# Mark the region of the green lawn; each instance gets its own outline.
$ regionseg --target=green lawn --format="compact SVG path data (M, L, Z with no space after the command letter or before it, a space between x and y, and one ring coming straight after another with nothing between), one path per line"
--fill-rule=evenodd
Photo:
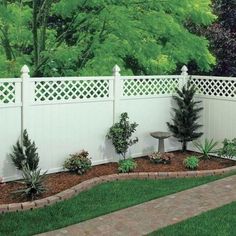
M226 175L222 176L212 176L197 178L170 179L162 180L131 180L110 182L99 185L85 192L80 193L79 195L71 199L51 206L43 209L39 209L31 211L4 214L0 215L0 235L29 235L52 230L73 224L112 212L124 208L160 197L170 194L209 182L213 181L226 176Z
M174 225L166 227L158 231L152 233L148 236L190 236L188 235L195 236L232 236L236 235L236 230L235 232L236 226L236 202L232 203L224 206L207 212L195 217L189 219Z

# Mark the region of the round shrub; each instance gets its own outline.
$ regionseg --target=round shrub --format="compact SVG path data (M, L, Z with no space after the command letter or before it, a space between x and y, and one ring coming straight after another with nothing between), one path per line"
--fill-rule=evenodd
M120 160L119 162L119 166L118 168L119 172L123 173L127 173L133 171L137 166L136 162L132 159L123 159L125 160Z
M190 156L186 158L183 162L184 166L187 168L192 170L197 169L197 168L199 164L199 158L195 156Z
M79 153L72 154L71 153L70 158L66 159L63 166L66 170L67 169L72 172L75 172L80 175L84 174L87 170L91 168L91 163L92 165L90 158L88 157L89 153L86 151L83 150Z
M150 153L149 158L152 163L159 164L171 164L171 159L175 156L171 153L167 153L163 152L165 153L159 152L155 152L151 154Z

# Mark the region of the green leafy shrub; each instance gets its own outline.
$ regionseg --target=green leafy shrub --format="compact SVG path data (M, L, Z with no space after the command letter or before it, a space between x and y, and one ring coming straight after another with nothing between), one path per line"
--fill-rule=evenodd
M24 130L23 135L23 141L22 139L23 146L21 145L19 139L17 142L15 146L13 146L13 153L9 155L11 159L14 164L19 170L23 170L23 168L26 164L31 171L38 169L39 157L39 156L37 152L37 149L35 145L35 142L32 142L29 138L28 134L26 130Z
M186 158L183 162L184 166L187 168L192 170L197 169L197 168L199 164L199 158L195 156L190 156Z
M91 163L92 165L90 158L88 158L89 153L86 151L83 150L79 153L72 154L71 153L70 158L66 159L63 166L66 170L67 169L72 172L76 172L76 173L81 175L85 173L87 170L91 168Z
M123 173L127 173L132 171L137 167L137 163L132 159L123 159L125 160L120 160L119 162L119 166L118 168L119 172Z
M35 197L41 194L46 191L46 189L43 185L43 182L46 176L46 172L45 172L41 175L40 176L41 169L31 170L27 164L22 167L22 172L23 180L21 181L16 181L18 182L25 185L27 187L22 189L21 189L14 192L14 193L23 195L24 196L28 199L31 200L35 199Z
M188 82L181 90L179 89L176 90L177 95L173 96L173 98L177 104L177 108L173 108L174 115L172 119L172 123L167 122L167 125L169 129L178 140L178 141L182 143L182 150L184 153L187 149L187 143L194 140L198 138L203 134L202 132L198 132L198 129L203 125L201 125L197 123L199 116L199 112L203 109L202 107L198 107L199 102L201 101L194 101L194 97L196 93L196 89L194 85L193 86L189 80Z
M205 159L210 159L210 154L215 153L216 151L215 147L217 146L218 142L214 142L212 138L210 141L207 139L206 138L203 144L198 142L193 142L194 146L204 155L200 156Z
M121 114L121 116L120 121L116 123L110 128L108 133L106 137L109 139L111 139L112 143L114 146L117 153L121 155L124 159L126 158L126 154L129 147L130 146L138 142L138 138L136 137L135 139L131 139L132 134L135 132L138 125L137 123L130 123L128 119L129 119L128 114L125 112Z
M219 156L224 157L231 158L236 157L236 138L235 138L231 140L227 139L226 138L223 142L223 147L219 149L217 153L218 153Z

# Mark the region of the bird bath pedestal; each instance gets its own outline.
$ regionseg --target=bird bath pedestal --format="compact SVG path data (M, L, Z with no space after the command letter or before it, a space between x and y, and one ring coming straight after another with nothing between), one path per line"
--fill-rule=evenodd
M169 138L172 134L169 132L155 131L157 132L153 132L149 134L154 138L158 139L159 141L158 148L158 152L165 152L164 141L164 139Z

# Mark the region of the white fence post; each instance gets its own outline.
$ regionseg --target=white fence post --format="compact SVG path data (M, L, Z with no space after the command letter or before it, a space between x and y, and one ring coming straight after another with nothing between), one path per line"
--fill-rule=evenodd
M22 85L21 90L22 109L21 110L21 138L23 134L23 131L27 128L28 110L29 110L30 92L29 80L30 76L29 73L30 71L27 65L24 65L21 70Z
M181 69L181 74L182 76L179 88L181 89L187 82L188 80L188 69L186 65L184 65Z
M113 123L115 123L119 116L120 108L120 94L121 90L120 81L121 83L120 67L117 65L116 64L113 68L114 83L113 84L113 94L114 98L113 103Z

